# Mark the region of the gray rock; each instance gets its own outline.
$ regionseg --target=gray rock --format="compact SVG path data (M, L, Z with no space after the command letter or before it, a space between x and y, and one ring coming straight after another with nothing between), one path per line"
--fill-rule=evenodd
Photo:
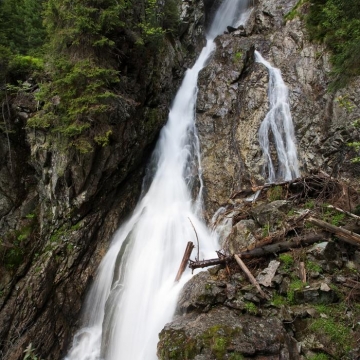
M287 213L291 206L289 202L285 200L279 200L269 203L260 205L252 209L251 212L252 215L261 226L268 225L276 224L284 220L285 213Z
M253 359L276 358L284 360L296 360L300 358L296 345L296 341L288 335L279 319L273 318L265 319L247 315L238 316L236 313L225 308L216 308L205 314L199 314L192 313L177 318L171 323L166 325L159 335L160 340L158 344L158 356L160 360L176 359L180 360L187 359L201 359L205 360L228 359L236 355L249 356Z

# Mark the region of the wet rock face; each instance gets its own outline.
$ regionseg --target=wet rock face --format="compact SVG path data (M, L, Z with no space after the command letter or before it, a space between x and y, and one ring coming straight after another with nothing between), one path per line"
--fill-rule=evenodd
M281 70L283 79L288 87L291 110L294 123L301 171L304 174L320 169L336 174L340 172L355 174L357 170L350 165L351 150L346 144L353 133L351 124L360 114L359 100L360 96L358 78L346 88L336 93L328 93L330 64L329 57L323 46L309 41L304 24L298 17L285 21L284 17L298 1L269 1L257 2L244 29L240 29L218 37L217 41L217 49L211 62L200 76L199 93L197 108L197 121L202 150L204 180L206 189L206 204L209 218L222 205L226 203L231 194L246 186L264 183L267 176L263 172L262 154L258 140L258 130L269 108L268 89L268 72L264 66L254 62L254 50L259 50L267 61ZM354 106L351 111L346 111L346 104ZM276 159L275 149L272 147L273 159ZM299 11L306 12L307 8L303 6Z
M228 359L287 359L295 360L299 358L295 342L284 330L280 321L274 318L263 319L252 316L241 316L225 308L217 308L205 314L197 315L193 313L177 318L170 324L166 325L159 336L160 340L158 344L158 355L160 360L177 359L219 360Z

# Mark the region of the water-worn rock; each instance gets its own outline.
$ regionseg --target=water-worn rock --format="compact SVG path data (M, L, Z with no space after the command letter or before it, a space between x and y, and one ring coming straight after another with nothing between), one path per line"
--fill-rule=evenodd
M223 308L215 308L207 313L198 315L193 313L178 317L161 331L158 346L158 355L161 360L174 359L172 360L195 359L211 360L222 359L270 359L295 360L300 358L296 345L296 341L287 334L280 320L273 318L265 319L247 315L239 316L233 311Z

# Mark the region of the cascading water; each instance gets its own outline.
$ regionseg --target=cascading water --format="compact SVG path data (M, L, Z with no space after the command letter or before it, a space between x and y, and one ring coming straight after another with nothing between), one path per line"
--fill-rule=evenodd
M259 52L255 51L255 61L265 65L269 73L269 105L270 109L262 123L259 130L259 140L264 156L264 174L268 173L268 182L272 183L278 180L283 180L287 181L300 176L297 154L295 135L290 109L288 97L288 89L282 78L280 70L271 66L269 62L264 59ZM270 128L273 135L275 148L277 153L277 172L275 169L271 156L269 134Z
M215 17L207 37L207 44L192 69L188 70L173 103L166 126L163 128L156 151L157 167L148 190L136 207L132 216L117 232L108 251L100 265L95 281L87 298L84 311L83 326L74 336L73 345L66 360L147 360L156 359L156 347L158 334L166 322L170 321L174 311L178 294L185 281L189 279L190 274L185 274L179 284L173 284L187 242L191 240L196 244L196 236L190 222L194 224L199 238L202 256L211 257L217 246L217 241L197 215L197 211L200 207L201 196L192 202L189 177L190 169L198 156L195 123L195 110L197 87L197 80L199 72L206 64L215 48L214 38L225 31L227 26L236 26L243 11L247 9L248 0L224 0Z

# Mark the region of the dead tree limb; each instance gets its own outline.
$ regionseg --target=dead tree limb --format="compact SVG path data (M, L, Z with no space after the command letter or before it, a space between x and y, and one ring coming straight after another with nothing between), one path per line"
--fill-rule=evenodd
M358 216L352 213L347 211L331 205L329 205L326 207L333 209L334 209L351 217L356 218L354 219L360 220L360 216Z
M313 217L309 217L307 221L327 231L336 235L339 239L343 240L343 241L353 245L360 246L360 235L357 234L348 230L335 226L324 221L317 219Z
M199 246L199 242L198 235L196 231L195 227L192 222L190 218L188 217L189 220L194 230L196 236L197 244L197 260L199 260L199 253L200 251Z
M291 249L308 246L320 241L322 241L328 237L328 232L324 232L314 233L310 233L303 236L294 237L290 241L286 241L274 244L258 247L251 250L248 250L240 253L241 258L250 258L261 257L266 255L278 253L287 251ZM198 261L190 261L189 267L193 270L199 268L204 268L220 264L224 264L233 260L233 256L226 256L228 257Z
M194 245L193 242L188 242L184 253L183 258L180 265L178 272L175 279L175 282L178 282L180 279L188 263L193 249L194 249Z
M247 276L250 282L255 286L262 298L267 299L268 299L267 295L264 293L256 279L254 277L249 270L245 264L238 255L234 255L234 257L236 261L240 267L244 272Z

